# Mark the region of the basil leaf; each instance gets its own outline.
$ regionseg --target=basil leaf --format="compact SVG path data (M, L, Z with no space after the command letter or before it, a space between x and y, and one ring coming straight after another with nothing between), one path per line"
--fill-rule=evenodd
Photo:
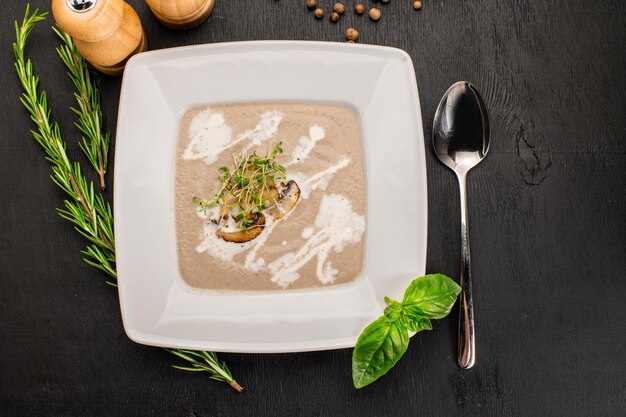
M357 341L353 352L352 361L352 374L354 386L358 389L370 384L389 371L404 354L408 346L409 339L407 329L401 325L398 321L390 320L386 317L382 316L367 327L362 333Z
M389 321L394 321L400 318L403 314L404 308L402 304L385 296L385 300L388 305L384 311L384 315Z
M406 314L416 318L440 319L448 315L458 296L462 289L450 278L442 274L431 274L416 279L410 284L405 293L402 303Z
M408 330L416 333L425 330L432 330L432 324L430 320L425 318L416 317L409 314L403 314L400 318L400 324Z
M397 362L407 350L409 340L408 331L418 332L425 330L432 330L432 324L430 319L437 319L445 317L451 310L461 289L453 280L441 274L432 274L415 279L406 290L402 304L387 297L383 298L387 304L382 316L368 326L361 334L354 349L352 359L352 374L354 386L358 389L370 384L388 372Z
M417 332L424 330L432 330L432 325L429 319L423 317L424 314L408 311L404 305L396 301L386 298L385 300L388 305L384 311L384 316L391 321L398 321L400 325L401 325L410 331Z

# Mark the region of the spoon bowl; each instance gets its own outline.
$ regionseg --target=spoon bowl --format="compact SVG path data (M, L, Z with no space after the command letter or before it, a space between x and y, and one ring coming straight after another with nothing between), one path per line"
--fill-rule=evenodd
M469 82L461 81L451 86L444 95L439 104L434 118L433 129L433 144L436 155L445 165L455 171L466 172L484 159L488 151L490 142L490 133L488 117L484 103L476 87Z
M461 210L461 238L462 249L460 283L462 290L460 297L458 364L463 369L470 369L475 364L475 341L474 318L467 206L466 175L468 171L482 161L488 152L490 141L490 133L487 112L478 90L469 82L461 81L452 85L444 95L438 106L433 122L433 146L438 159L455 172L459 183Z

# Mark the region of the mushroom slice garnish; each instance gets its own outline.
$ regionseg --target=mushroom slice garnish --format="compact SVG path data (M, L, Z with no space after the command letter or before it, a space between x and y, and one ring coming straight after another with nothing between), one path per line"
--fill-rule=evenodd
M260 213L254 213L249 216L249 220L253 220L253 224L246 228L232 232L225 232L222 228L216 231L217 236L226 241L236 243L242 243L247 242L255 238L262 233L265 226L266 220L264 215Z
M280 192L280 197L275 204L269 207L268 211L270 215L274 216L274 221L279 220L294 209L299 199L301 194L300 188L296 182L290 179Z
M266 222L266 218L262 213L256 212L248 215L248 220L252 220L252 224L244 229L228 232L224 230L230 216L235 221L237 218L237 211L233 212L234 199L230 197L221 205L219 223L222 227L216 231L216 235L227 242L240 243L247 242L254 239L263 232ZM301 195L301 191L296 181L290 180L286 184L282 182L280 192L276 186L272 184L270 191L272 195L273 204L267 208L267 212L273 219L273 221L278 221L294 209Z

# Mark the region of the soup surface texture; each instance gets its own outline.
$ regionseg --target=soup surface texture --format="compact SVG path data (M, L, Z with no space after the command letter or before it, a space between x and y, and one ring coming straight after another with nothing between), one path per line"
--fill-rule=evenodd
M348 283L357 278L362 269L365 237L365 195L364 170L358 120L354 111L347 107L334 105L283 103L255 103L204 106L189 110L181 118L176 157L176 231L180 273L184 281L191 287L202 289L245 291L258 291L311 288ZM299 189L299 198L294 208L277 221L266 213L267 220L260 234L252 240L239 243L224 240L218 236L221 204L202 209L193 200L210 201L222 187L219 168L225 166L235 170L237 161L246 155L266 155L280 143L283 152L276 155L275 162L285 168L285 177L279 184L295 181Z

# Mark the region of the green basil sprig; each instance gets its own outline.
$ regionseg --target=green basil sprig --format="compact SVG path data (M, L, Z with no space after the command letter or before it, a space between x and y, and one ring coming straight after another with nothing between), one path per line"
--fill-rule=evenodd
M358 389L370 384L385 374L393 367L406 351L409 343L409 331L418 332L425 330L432 330L431 319L441 319L448 315L462 289L450 278L442 274L431 274L414 279L405 292L402 303L385 297L386 307L383 315L366 327L359 337L354 349L352 359L352 374L354 386Z

